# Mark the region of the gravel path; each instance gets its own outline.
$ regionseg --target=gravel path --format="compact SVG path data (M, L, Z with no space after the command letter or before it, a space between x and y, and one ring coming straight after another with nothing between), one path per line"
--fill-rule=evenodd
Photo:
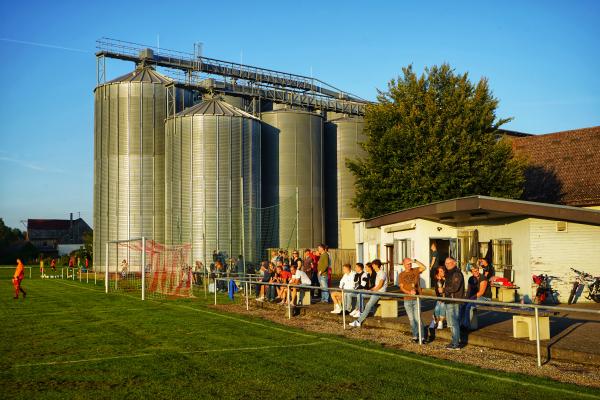
M257 308L251 304L249 312L240 304L212 306L218 310L265 319L284 325L302 329L306 331L331 334L351 338L376 342L388 347L398 349L441 359L450 360L492 370L525 374L549 378L557 381L596 388L600 388L600 366L586 365L552 360L537 369L535 358L530 356L510 353L505 351L472 345L468 345L459 351L449 351L444 348L448 343L440 340L421 346L412 342L410 334L382 328L350 328L341 331L341 321L321 315L312 313L288 319L284 310L274 310L266 308ZM347 322L352 321L352 317L347 317Z

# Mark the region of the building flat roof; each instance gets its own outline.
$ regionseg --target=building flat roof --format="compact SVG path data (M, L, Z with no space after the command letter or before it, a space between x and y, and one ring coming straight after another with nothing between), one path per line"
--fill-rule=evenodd
M600 211L576 207L491 197L485 196L471 196L444 201L436 202L399 211L364 220L367 228L374 228L420 218L448 224L473 223L493 219L511 217L533 217L595 225L600 225Z

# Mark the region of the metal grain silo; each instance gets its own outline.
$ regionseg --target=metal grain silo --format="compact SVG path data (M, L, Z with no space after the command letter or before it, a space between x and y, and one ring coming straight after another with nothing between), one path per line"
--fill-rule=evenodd
M337 248L354 248L354 236L352 223L359 218L358 211L350 205L355 195L355 180L354 176L346 165L346 160L355 160L363 156L365 152L359 144L365 140L364 129L364 119L360 117L342 117L326 122L326 136L336 143L326 147L331 151L332 147L335 152L335 185L337 193L335 204L331 205L330 197L328 200L328 209L336 210L337 224L333 223L333 218L328 218L328 228L331 227L331 231L337 231ZM331 179L333 170L330 166L326 171L326 175Z
M269 170L272 174L271 179L276 178L276 202L279 212L277 230L278 246L299 248L315 246L323 240L323 177L322 163L323 157L323 118L319 115L301 110L279 110L262 113L263 129L273 150L263 167L263 171ZM273 191L272 201L275 196Z
M218 99L209 99L182 111L165 122L166 138L166 240L168 244L192 243L192 259L210 263L213 250L218 250L235 257L243 253L248 260L256 260L257 227L253 216L260 205L260 121L251 115Z
M167 103L166 86L170 80L149 67L140 67L134 71L98 86L95 90L94 153L94 264L100 268L105 266L105 242L112 240L133 238L144 236L160 242L164 242L164 121L166 117ZM176 96L178 107L183 106L186 98L183 91L177 89ZM116 247L110 246L109 262L117 262ZM129 258L129 254L124 256L119 253L118 258ZM138 260L128 260L131 265Z

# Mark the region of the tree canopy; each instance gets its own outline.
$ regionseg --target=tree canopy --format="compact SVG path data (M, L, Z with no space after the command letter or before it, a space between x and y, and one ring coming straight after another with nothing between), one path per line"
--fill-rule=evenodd
M362 145L367 154L359 160L347 160L347 165L356 177L356 193L353 204L363 218L367 218L427 203L472 195L485 195L517 199L522 194L524 178L524 163L514 157L509 143L498 139L498 128L511 119L498 119L495 114L499 102L492 94L485 78L474 84L469 80L468 74L458 74L447 64L429 68L419 77L410 66L403 69L403 76L389 82L387 91L378 93L378 102L368 107L365 117L365 132L366 140Z

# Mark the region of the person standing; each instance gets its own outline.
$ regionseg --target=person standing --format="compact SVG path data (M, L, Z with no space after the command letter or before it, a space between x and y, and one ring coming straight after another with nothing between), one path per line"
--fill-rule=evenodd
M432 241L431 243L430 250L430 260L429 264L430 282L431 287L433 288L435 283L435 275L437 272L437 267L439 264L439 254L437 248L436 241Z
M379 259L375 259L371 264L371 266L376 273L376 279L375 286L370 289L372 292L379 293L387 291L387 277L381 267L381 262ZM377 304L380 298L381 297L375 294L370 297L363 311L360 315L358 319L349 324L352 327L361 327L363 321L367 318L369 314L372 310Z
M290 266L295 265L297 266L302 264L297 263L300 262L298 261L302 262L302 260L300 257L299 252L298 250L295 250L292 252L292 256L290 260Z
M330 263L329 259L329 255L327 252L324 244L319 244L318 249L319 254L320 254L317 266L318 271L319 285L321 288L321 302L329 303L328 281L328 275Z
M21 286L22 282L24 278L24 266L21 260L19 259L16 260L17 264L16 269L13 276L13 285L15 290L15 294L14 299L18 299L20 291L23 295L23 298L26 298L26 294L25 290Z
M446 298L455 299L462 299L464 296L464 277L457 265L456 260L452 257L448 257L445 261L446 270L447 270L445 279L444 294ZM448 324L451 329L452 337L452 341L446 348L449 350L460 350L460 303L454 302L448 302L446 305L446 316Z
M52 257L50 264L50 266L53 272L56 272L56 260L53 258Z
M420 294L420 274L426 270L426 266L416 259L404 258L403 261L404 270L399 277L399 286L402 293L410 295L416 295ZM404 307L408 317L412 332L414 342L419 343L419 333L420 331L422 340L420 344L425 343L425 332L423 324L420 321L419 315L420 311L417 306L417 302L415 297L404 297ZM412 268L412 264L413 262L417 264L418 268Z
M44 261L43 257L40 257L40 273L43 278L44 276Z

